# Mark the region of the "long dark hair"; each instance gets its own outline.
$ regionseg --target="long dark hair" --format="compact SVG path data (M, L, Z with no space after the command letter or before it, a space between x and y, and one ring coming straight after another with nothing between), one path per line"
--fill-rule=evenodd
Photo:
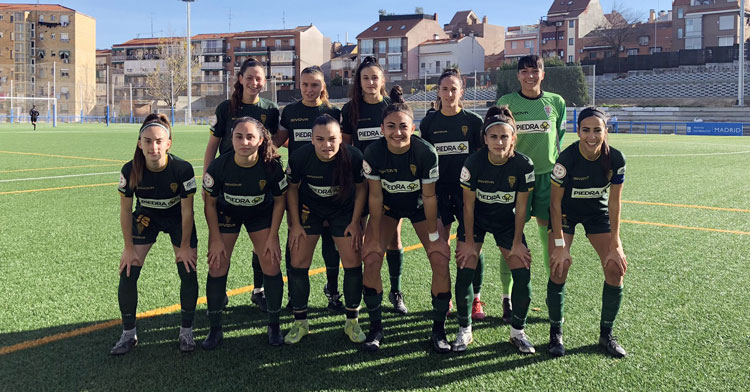
M246 116L236 119L233 125L232 134L239 124L248 123L255 126L259 133L263 141L258 148L259 161L262 160L264 164L267 173L272 173L276 166L280 164L279 162L280 156L271 139L272 139L270 132L265 127L262 123L253 117Z
M460 71L456 68L451 68L444 71L439 78L437 86L438 86L438 91L439 93L440 86L443 80L447 78L452 76L456 77L461 85L462 96L459 100L459 107L463 108L463 100L464 84L461 75ZM442 109L442 102L441 98L437 95L436 101L434 107L438 111Z
M138 185L143 177L143 171L146 166L144 152L137 144L134 154L132 167L129 180L129 186L131 190L134 190ZM167 128L169 140L172 140L172 132L169 120L165 114L159 113L150 113L145 119L139 131L138 141L140 140L142 132L147 128L153 124L156 124Z
M608 144L608 138L607 127L609 118L605 112L596 107L590 106L582 110L578 116L577 123L578 128L580 131L581 124L584 119L591 117L598 117L604 122L605 126L603 129L604 135L601 150L601 155L600 166L605 177L608 177L609 172L612 170L612 165L610 153L610 148Z
M337 201L344 202L353 189L352 168L352 160L351 155L344 143L340 143L338 152L334 157L334 170L333 174L332 185L339 187L339 191L336 197ZM312 128L314 133L315 128L319 126L326 126L330 124L335 124L340 133L340 126L338 121L333 117L328 114L323 114L315 119Z
M320 98L324 106L329 107L331 106L329 100L329 95L327 90L327 86L325 82L325 77L323 71L318 65L314 65L309 67L305 68L301 71L301 75L306 74L314 75L318 76L319 74L322 84L322 88L319 99Z
M366 56L358 67L354 76L354 82L350 91L351 102L350 100L351 113L350 120L351 126L356 130L358 127L360 108L360 100L362 100L361 73L364 68L374 67L379 69L383 79L383 84L380 93L384 96L386 95L385 86L385 73L382 67L378 62L376 58L371 56Z
M407 114L413 120L414 117L412 109L406 104L403 98L403 91L400 85L395 85L391 90L389 95L391 100L391 104L383 110L382 120L384 124L384 122L386 117L391 114L397 112L402 112Z
M261 62L252 57L247 59L243 62L237 75L237 79L233 86L234 89L230 101L230 112L235 115L239 110L242 100L244 88L241 82L242 76L246 70L250 67L259 67L265 74L265 70Z
M515 119L512 112L507 105L498 106L496 105L489 108L486 114L482 129L482 143L485 144L484 137L487 133L487 129L491 127L493 123L507 123L512 129L512 133L513 147L510 151L510 155L511 157L515 156L515 150L517 141L516 124Z

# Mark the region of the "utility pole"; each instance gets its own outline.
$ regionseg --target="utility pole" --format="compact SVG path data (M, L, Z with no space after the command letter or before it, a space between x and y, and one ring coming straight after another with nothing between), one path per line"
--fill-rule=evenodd
M744 106L744 82L745 60L745 0L740 0L740 29L739 58L738 97L737 106Z
M190 4L196 0L181 0L186 3L187 11L187 58L186 62L187 70L187 100L188 98L187 107L186 117L185 119L187 124L192 123L191 117L192 111L192 86L191 67L192 63L191 52L191 43L190 12Z

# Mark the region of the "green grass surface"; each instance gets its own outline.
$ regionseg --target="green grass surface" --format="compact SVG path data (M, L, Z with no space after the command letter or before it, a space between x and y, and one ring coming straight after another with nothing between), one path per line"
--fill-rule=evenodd
M624 152L629 165L623 200L741 209L733 211L624 203L622 219L649 224L622 223L622 238L630 266L625 279L625 298L614 330L630 355L619 361L606 356L596 347L603 277L596 254L580 234L571 249L574 261L567 287L565 337L568 355L555 360L545 353L548 336L547 309L544 303L546 279L534 223L525 230L534 259L532 270L533 297L527 332L538 349L536 356L520 356L508 342L509 327L500 322L498 251L486 243L488 265L483 290L488 320L474 324L474 343L464 355L433 355L428 344L430 325L429 265L422 249L406 252L404 290L410 315L396 316L384 300L385 345L375 356L363 352L343 335L344 316L328 313L322 290L325 274L311 276L311 335L295 346L270 348L265 337L266 316L250 304L248 293L232 297L225 318L225 341L216 351L180 354L176 341L180 316L176 313L138 320L139 346L125 357L109 357L109 349L121 334L119 325L0 356L0 390L261 390L386 390L411 389L487 390L746 390L750 388L748 307L750 218L750 139L661 135L611 135L610 144ZM56 128L0 124L0 182L0 197L0 349L32 340L119 318L117 299L117 267L122 246L118 217L117 173L124 162L132 158L138 126L62 125ZM139 312L177 304L179 282L169 241L162 235L148 256L139 284ZM208 133L206 127L176 127L172 152L200 167ZM251 285L250 242L243 234L233 257L227 288L233 289ZM207 230L199 197L195 206L200 255L205 255ZM195 320L196 340L202 340L209 329L204 305L199 305ZM404 224L404 246L419 242L409 224ZM199 258L200 296L204 295L206 263ZM449 340L455 338L456 319L448 320ZM282 313L282 329L288 329L292 316ZM736 232L701 231L683 227L729 230ZM318 251L312 268L324 266ZM363 310L361 320L367 328L367 313ZM566 145L576 137L567 133ZM387 288L387 267L382 273Z

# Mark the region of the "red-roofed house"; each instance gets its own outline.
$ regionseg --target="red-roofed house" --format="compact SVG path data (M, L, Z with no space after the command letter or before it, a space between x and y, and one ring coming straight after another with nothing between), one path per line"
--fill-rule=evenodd
M602 8L598 0L554 0L548 11L546 18L540 23L541 33L541 51L543 56L548 57L553 56L558 57L567 62L575 62L581 48L577 41L585 36L595 28L606 23Z
M438 23L437 14L430 15L424 14L413 14L409 15L380 15L379 21L369 27L357 36L359 52L359 62L367 56L375 56L386 71L388 80L395 81L419 78L420 71L419 60L419 45L427 40L449 38Z
M471 10L457 12L449 23L444 26L444 31L452 38L460 38L464 36L474 36L482 47L487 55L499 54L504 50L505 36L505 28L502 26L489 24L487 16L485 16L481 19Z

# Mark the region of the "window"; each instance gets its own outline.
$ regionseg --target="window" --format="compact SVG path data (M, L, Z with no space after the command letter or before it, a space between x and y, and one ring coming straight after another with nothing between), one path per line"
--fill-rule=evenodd
M266 41L264 38L262 41L261 39L261 45L259 46L263 47L266 47Z
M650 54L659 53L663 52L661 47L657 47L653 48L653 47L649 49Z
M627 55L630 56L634 55L638 55L639 50L636 48L632 49L627 49Z
M259 43L255 40L253 40L251 41L251 45L253 48L257 47L257 43Z
M726 15L722 16L719 16L719 30L727 30L734 29L734 23L735 19L734 15Z
M69 16L67 15L61 15L60 20L61 24L63 27L68 25L69 23Z
M685 41L685 49L701 49L701 38L699 37L695 37L693 38L686 38Z
M44 21L44 17L43 15L39 15L39 21L42 22Z
M575 20L570 20L569 23L569 28L574 28L575 26Z
M289 40L289 44L290 46L294 46L295 45L295 41L293 38Z
M405 30L406 26L407 25L401 25L400 30Z
M63 77L69 77L69 70L67 69L61 69L60 72L60 76Z
M371 54L375 53L373 51L373 40L369 39L365 40L361 40L360 43L361 53L364 55Z
M383 54L386 53L386 42L385 40L382 40L378 41L378 52L379 54Z
M677 17L678 19L682 19L684 16L684 9L680 8L678 8L677 11Z
M246 47L246 41L241 41L240 43L240 47L241 49L245 49Z
M50 39L53 40L55 39L55 33L51 33L50 35Z
M682 39L684 37L683 30L682 28L678 28L677 33L677 37L678 39Z
M568 61L569 63L573 63L574 61L574 57L573 55L569 55L568 57Z
M392 27L394 27L390 25L388 26L387 26L386 30L388 31L392 30Z
M425 64L423 61L421 64L421 69L425 69Z
M441 72L440 66L440 62L439 60L435 62L435 66L436 72Z
M274 42L275 47L280 47L281 45L281 40L279 39L275 39L275 44Z
M527 48L534 48L534 41L532 40L527 40L525 41L524 42L524 47Z
M562 59L563 57L564 59L564 51L562 50L560 50L558 56L558 57Z
M68 42L69 40L69 34L67 33L60 33L60 40L63 42Z
M452 68L451 67L451 61L449 60L447 61L446 62L446 69Z
M400 53L402 52L401 43L401 38L389 38L388 41L389 53Z
M379 27L380 26L375 26L372 31L374 32L378 31Z
M517 41L511 41L511 49L517 49Z
M573 46L574 44L574 38L569 38L568 43L568 45Z
M51 15L50 16L50 21L55 21L55 15L53 14Z
M649 45L649 41L650 37L648 36L640 36L639 39L639 43L641 46L645 46Z
M379 59L378 57L378 62L381 66L381 67L385 68L386 66L386 58L384 57L380 57Z
M559 32L557 38L557 40L564 40L564 32Z
M720 36L722 37L718 37L718 46L733 46L734 44L734 37L732 36Z
M589 58L592 59L596 59L597 57L597 53L595 52L590 52L589 54Z
M400 71L402 70L401 61L401 55L389 55L388 58L388 70L391 71Z

